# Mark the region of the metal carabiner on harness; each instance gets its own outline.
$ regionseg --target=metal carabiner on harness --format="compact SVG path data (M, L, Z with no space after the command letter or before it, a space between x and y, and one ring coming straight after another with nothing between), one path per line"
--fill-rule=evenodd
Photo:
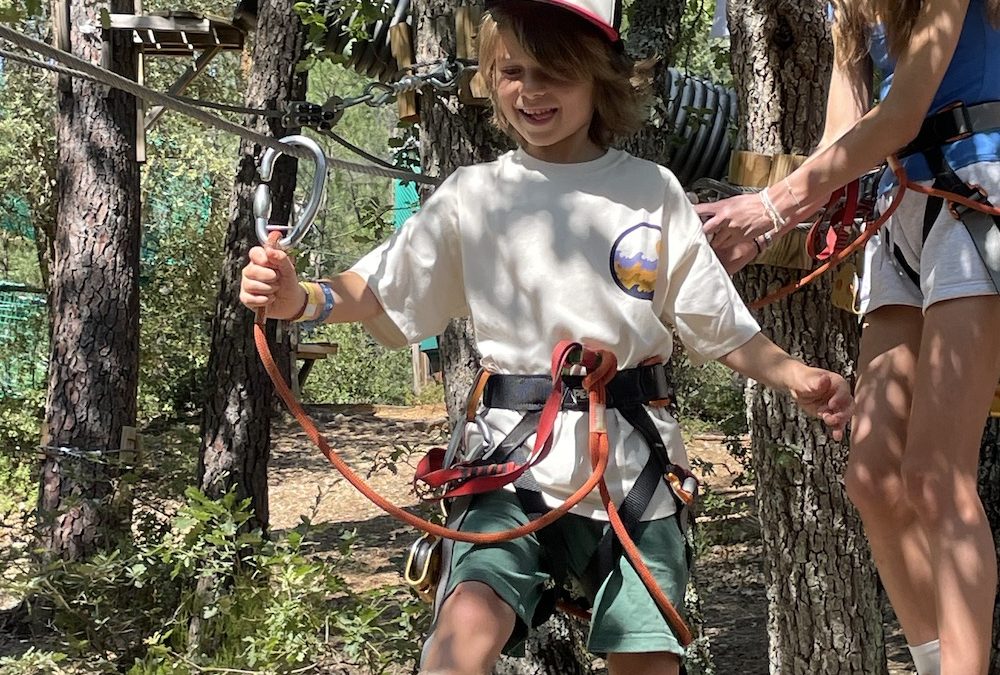
M457 425L453 432L443 460L443 466L447 468L453 465L457 461L471 461L477 459L483 459L489 456L495 448L492 431L481 415L476 414L472 420L464 420ZM465 445L465 435L466 425L474 422L482 440L477 448L472 452L467 452Z
M327 174L327 160L324 152L317 142L307 136L299 135L290 135L280 139L282 143L306 148L312 152L316 166L314 175L312 191L304 209L298 214L294 225L271 225L269 221L271 210L271 197L268 183L272 176L274 162L281 153L270 147L266 149L261 157L259 171L261 182L254 192L253 205L257 236L263 245L267 243L271 232L280 231L286 233L277 243L278 247L286 250L298 244L308 232L321 205Z

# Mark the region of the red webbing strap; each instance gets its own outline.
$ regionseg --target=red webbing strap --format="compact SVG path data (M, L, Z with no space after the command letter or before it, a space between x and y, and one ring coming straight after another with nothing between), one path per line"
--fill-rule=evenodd
M869 239L885 224L898 207L909 185L904 171L900 166L900 173L896 173L900 180L899 190L887 208L874 223L869 224L866 228L851 244L832 256L824 263L808 274L797 281L780 288L776 291L760 298L748 305L750 309L758 309L783 298L800 289L849 257L866 244Z
M561 409L564 387L561 374L571 355L579 351L585 354L592 353L583 349L581 344L563 340L554 348L551 368L552 380L552 389L541 412L538 424L534 446L528 458L521 465L513 462L488 465L472 465L459 463L451 467L441 467L444 452L431 452L419 463L415 472L415 479L435 490L454 481L463 481L461 485L444 493L441 498L451 498L491 491L513 482L547 456L551 448L553 427Z

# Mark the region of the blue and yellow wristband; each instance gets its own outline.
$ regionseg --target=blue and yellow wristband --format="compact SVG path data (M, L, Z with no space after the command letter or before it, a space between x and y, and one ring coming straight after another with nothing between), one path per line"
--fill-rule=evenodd
M296 322L309 322L320 323L325 322L335 305L335 300L333 292L329 285L323 282L302 281L298 283L306 294L305 304L297 316L290 320Z

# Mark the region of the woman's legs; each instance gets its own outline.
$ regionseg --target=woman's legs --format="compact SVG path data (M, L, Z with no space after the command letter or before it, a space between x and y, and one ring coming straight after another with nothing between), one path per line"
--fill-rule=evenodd
M906 493L927 536L933 569L941 654L942 673L946 675L987 673L997 573L997 560L990 530L977 490L977 469L982 431L1000 372L1000 296L992 295L949 300L930 305L925 314L902 473Z
M851 451L845 482L848 494L861 515L878 571L909 643L918 645L938 638L934 585L930 551L926 535L907 496L902 477L902 467L924 319L918 308L895 305L881 308L868 315L861 343L856 390L856 412L852 427Z
M488 586L480 582L470 581L458 584L443 604L421 671L426 675L487 675L491 672L513 630L516 618L514 610Z

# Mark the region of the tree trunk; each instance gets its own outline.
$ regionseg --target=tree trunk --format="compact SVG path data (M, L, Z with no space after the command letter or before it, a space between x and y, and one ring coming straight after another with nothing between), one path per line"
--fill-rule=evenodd
M847 444L833 442L819 424L803 415L787 397L754 385L749 396L753 463L757 478L757 498L764 542L766 584L769 608L768 631L771 673L848 674L876 675L887 672L876 575L859 519L848 501L841 482L847 459ZM729 7L733 71L739 95L742 147L758 153L807 153L820 134L832 56L824 2L793 3L788 1L734 0ZM831 278L829 274L783 302L766 307L757 314L765 332L780 346L808 363L853 376L859 336L858 320L831 305ZM800 272L754 265L737 279L745 298L752 300L798 277Z
M979 474L979 492L985 508L997 547L998 555L1000 555L1000 540L996 537L1000 529L1000 420L992 417L986 425L981 445L981 454ZM1000 675L1000 602L996 602L994 611L993 630L993 647L991 655L989 675Z
M122 428L135 426L138 371L138 278L140 227L140 188L136 149L136 100L129 94L76 78L58 93L56 132L58 151L57 185L58 211L50 287L52 335L43 443L50 448L42 468L39 501L43 547L52 555L71 559L84 557L108 542L113 533L127 527L131 506L117 494ZM134 80L138 61L127 35L118 31L105 44L100 26L100 11L132 13L132 0L115 0L110 4L88 0L74 0L70 9L71 52L92 62L112 64L116 72ZM83 452L89 459L70 456Z
M255 315L238 302L241 273L249 249L257 244L252 211L252 195L258 181L257 165L261 148L245 140L240 145L240 159L232 195L219 295L214 316L198 473L200 488L211 497L219 497L234 488L240 500L249 497L254 516L248 526L266 529L268 522L267 464L269 456L270 420L273 402L273 388L256 352L252 327ZM302 24L289 3L265 1L260 5L252 55L252 68L244 104L253 108L280 109L287 101L304 99L307 75L294 72L305 40ZM288 156L280 157L270 183L273 206L272 222L288 222L297 162ZM284 128L277 119L251 117L244 123L257 131L277 138L297 131ZM276 346L277 322L269 321L268 328L269 341L284 371L289 371L287 336L277 337L283 342Z

